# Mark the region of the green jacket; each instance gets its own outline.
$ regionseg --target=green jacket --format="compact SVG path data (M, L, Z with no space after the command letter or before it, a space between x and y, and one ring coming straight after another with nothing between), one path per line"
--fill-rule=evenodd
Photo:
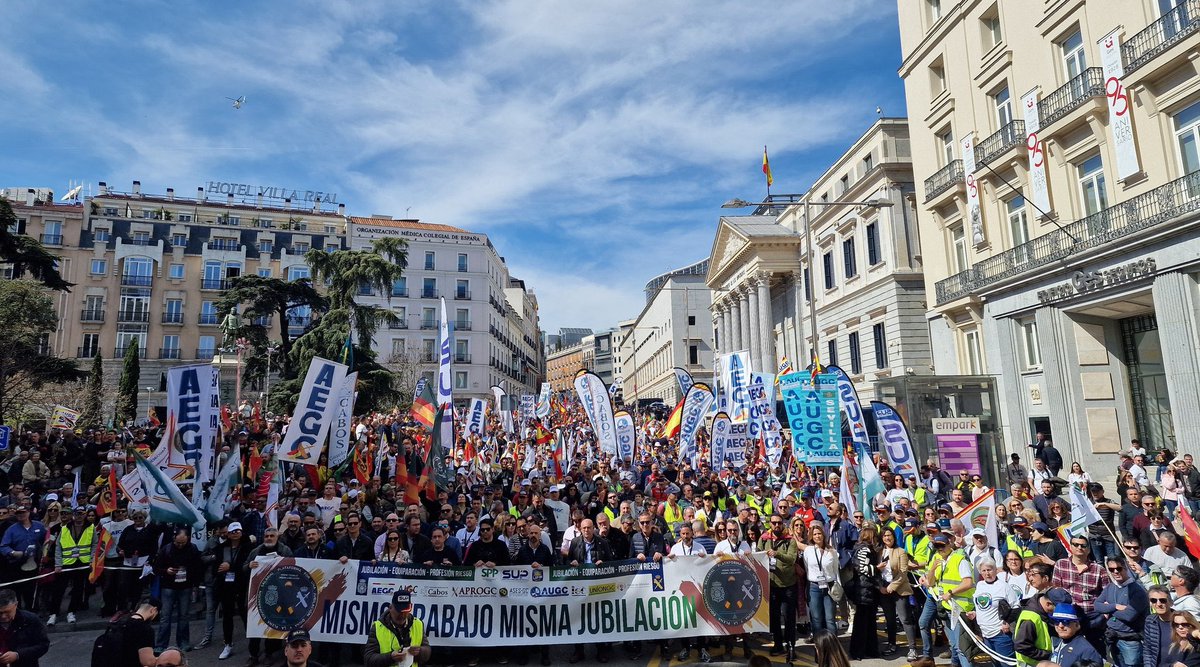
M795 566L798 554L797 547L795 541L789 537L777 539L770 538L769 533L760 539L755 550L761 552L775 550L775 563L770 569L770 582L772 587L787 588L795 585L797 581Z

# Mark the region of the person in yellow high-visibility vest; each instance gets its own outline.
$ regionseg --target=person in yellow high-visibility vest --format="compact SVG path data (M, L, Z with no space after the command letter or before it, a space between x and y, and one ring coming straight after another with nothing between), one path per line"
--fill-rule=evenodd
M1037 594L1024 604L1013 627L1013 639L1015 655L1018 667L1035 667L1039 662L1050 659L1053 633L1049 621L1049 614L1053 612L1055 605L1072 601L1070 595L1063 588L1052 588L1044 592Z
M367 635L367 641L364 651L365 667L390 667L405 660L408 655L412 657L412 667L427 664L431 654L431 649L422 621L412 615L411 594L402 588L393 594L391 605L369 629Z
M974 589L974 569L972 563L963 550L954 548L947 536L940 534L933 539L938 554L931 563L929 569L932 593L938 596L942 609L950 612L952 605L957 607L959 612L968 612L974 609L972 600ZM960 667L971 667L970 656L970 641L961 630L961 621L955 620L949 615L945 624L951 651L951 664Z
M52 596L49 625L53 625L63 596L69 584L71 591L67 619L69 623L76 623L75 613L87 610L86 588L88 571L87 566L91 564L95 532L95 525L86 525L86 507L81 505L74 508L71 519L65 523L60 532L55 549L56 594Z

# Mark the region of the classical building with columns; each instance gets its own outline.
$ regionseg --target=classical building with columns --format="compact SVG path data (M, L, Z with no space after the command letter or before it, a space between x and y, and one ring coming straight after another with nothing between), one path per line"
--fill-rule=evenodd
M1080 461L1086 470L1113 465L1113 454L1138 437L1148 450L1186 451L1200 439L1200 63L1200 13L1194 0L1096 0L1036 3L982 2L899 2L904 82L912 125L913 167L919 180L920 224L931 333L938 372L994 377L1006 448L1021 453L1037 432L1049 433L1067 461Z
M713 291L712 316L719 354L748 349L753 370L774 373L785 355L798 370L808 364L815 341L822 363L836 363L849 373L863 401L875 396L874 381L895 376L931 373L931 351L924 316L924 290L913 206L913 182L907 125L904 119L880 118L801 196L812 201L810 222L805 220L803 205L783 204L759 207L753 215L721 216L713 243L706 283ZM881 207L820 204L834 201L882 201ZM816 281L812 281L807 243L811 235ZM816 341L809 322L815 313ZM811 225L810 236L805 234L805 223Z

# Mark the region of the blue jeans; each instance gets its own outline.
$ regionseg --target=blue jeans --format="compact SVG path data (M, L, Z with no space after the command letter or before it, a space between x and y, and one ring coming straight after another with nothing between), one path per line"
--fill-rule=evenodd
M937 601L927 596L918 623L920 630L922 641L922 654L926 657L932 657L934 641L934 630L936 626L936 616L939 605Z
M946 629L947 637L950 649L950 662L951 666L964 667L972 667L969 657L962 652L960 645L960 641L963 635L960 623L954 623L952 619L944 624Z
M1115 651L1110 650L1111 656L1110 656L1119 667L1139 667L1143 661L1143 648L1141 642L1133 640L1117 640L1115 643Z
M1177 500L1171 500L1163 499L1164 508L1168 518L1172 520L1175 520L1179 503Z
M834 607L834 602L827 589L821 589L818 584L809 582L808 591L808 600L811 629L814 634L820 630L825 629L837 636L837 628Z
M984 642L991 651L1001 656L1008 658L1014 658L1015 656L1013 640L1010 634L1001 633L991 638L984 638ZM994 660L992 664L996 667L1008 667L1002 663Z
M177 646L185 650L190 647L190 630L189 626L191 589L172 589L164 587L161 590L161 599L162 605L156 637L156 648L163 649L170 645L171 628L173 623L177 623Z
M1100 563L1104 563L1107 556L1114 556L1118 555L1117 547L1110 537L1097 538L1089 536L1093 560Z

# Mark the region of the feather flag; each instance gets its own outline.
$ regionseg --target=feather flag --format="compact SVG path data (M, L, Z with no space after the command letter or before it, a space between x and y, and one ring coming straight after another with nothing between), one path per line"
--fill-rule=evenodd
M426 498L433 502L437 500L438 486L448 484L448 475L444 470L445 466L444 462L445 450L444 441L446 428L446 424L452 424L451 418L447 416L450 408L448 403L439 406L436 413L433 427L430 433L430 442L426 455L425 463L418 486L425 492Z
M858 479L852 464L848 461L843 463L841 473L839 492L839 501L846 505L851 514L858 511L859 507L857 496L859 486Z

